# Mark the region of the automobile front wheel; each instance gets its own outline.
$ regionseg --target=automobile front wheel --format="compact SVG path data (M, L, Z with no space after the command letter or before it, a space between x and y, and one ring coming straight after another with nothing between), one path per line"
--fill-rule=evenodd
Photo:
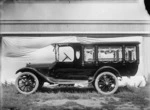
M33 93L38 89L39 85L39 80L38 79L33 73L29 72L24 72L22 73L18 76L16 80L15 85L18 91L23 94L28 95Z
M116 92L118 88L118 79L117 78L113 73L109 72L103 72L101 73L97 76L95 80L94 85L97 91L101 94L106 95L110 95Z

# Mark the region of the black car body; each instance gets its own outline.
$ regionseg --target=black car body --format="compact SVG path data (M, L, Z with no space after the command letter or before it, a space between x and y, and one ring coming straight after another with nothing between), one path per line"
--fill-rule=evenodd
M103 94L109 94L114 93L117 89L118 87L114 88L110 86L112 86L112 84L109 85L110 82L117 86L118 86L117 77L127 76L131 76L135 75L138 69L139 59L139 42L104 42L102 43L57 43L53 44L54 48L55 56L55 62L46 64L35 64L29 63L23 68L19 69L16 73L20 73L29 72L37 77L39 84L39 86L41 82L41 86L44 82L48 82L51 84L74 84L75 82L88 80L88 81L92 83L97 90L99 92ZM105 82L103 86L104 86L108 89L108 85L112 88L114 89L111 90L103 90L98 86L101 78L104 79L102 80L107 80L107 83ZM18 85L18 79L15 84ZM109 79L112 81L108 81L107 79ZM25 94L28 93L29 92L25 92ZM103 72L103 75L99 75L102 74ZM19 86L16 87L19 88ZM25 90L20 90L23 91Z

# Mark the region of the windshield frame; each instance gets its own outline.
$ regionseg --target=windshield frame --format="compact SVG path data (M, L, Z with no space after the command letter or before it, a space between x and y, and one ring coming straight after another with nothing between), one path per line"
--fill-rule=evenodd
M57 44L53 44L54 49L53 50L55 54L55 61L58 62L59 60L59 45Z

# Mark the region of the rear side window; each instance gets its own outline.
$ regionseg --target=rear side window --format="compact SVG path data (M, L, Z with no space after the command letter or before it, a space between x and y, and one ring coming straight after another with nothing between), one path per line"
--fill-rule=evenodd
M125 60L131 62L136 61L136 46L126 46L125 49Z
M85 47L84 50L84 61L87 62L94 62L95 60L95 53L94 49L95 51L94 47Z
M122 47L114 47L108 46L104 46L102 47L98 47L98 61L114 61L119 62L117 61L122 61Z

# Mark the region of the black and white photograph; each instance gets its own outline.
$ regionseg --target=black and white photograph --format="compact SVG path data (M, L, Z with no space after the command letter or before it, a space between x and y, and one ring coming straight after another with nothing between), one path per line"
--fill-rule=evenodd
M150 29L150 3L146 0L1 0L0 3L0 110L150 110Z

